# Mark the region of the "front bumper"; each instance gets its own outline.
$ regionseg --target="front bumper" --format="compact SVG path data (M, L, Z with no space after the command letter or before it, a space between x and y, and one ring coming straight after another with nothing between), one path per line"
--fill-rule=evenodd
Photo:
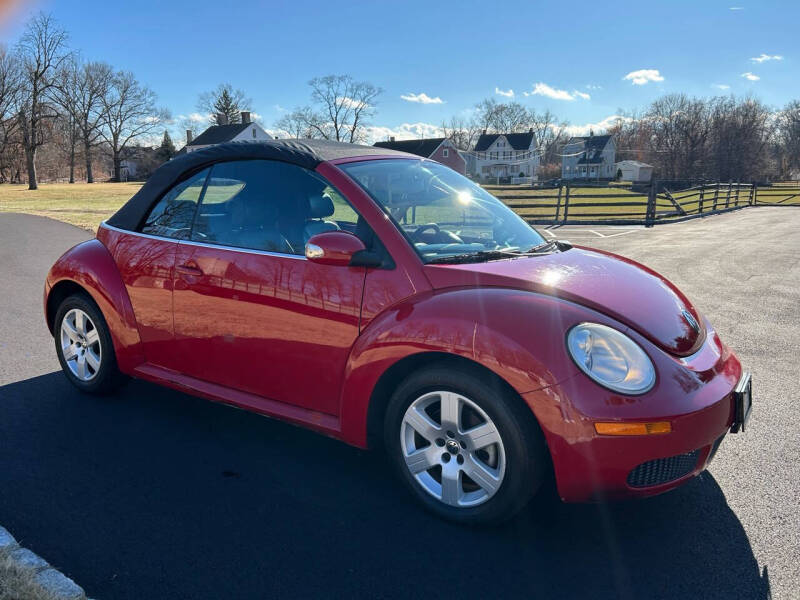
M653 496L675 488L703 471L713 458L725 435L736 422L737 386L743 376L738 359L714 337L708 344L715 344L710 351L687 360L671 359L658 366L661 380L652 393L639 397L623 397L602 389L580 373L557 386L525 394L524 398L535 414L544 432L553 462L559 496L566 502L580 502ZM609 420L632 421L670 421L671 433L637 436L599 436L594 430L594 422Z

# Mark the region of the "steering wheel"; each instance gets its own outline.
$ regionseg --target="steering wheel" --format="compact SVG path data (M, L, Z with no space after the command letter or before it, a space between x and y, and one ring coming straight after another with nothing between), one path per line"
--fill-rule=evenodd
M419 242L424 241L420 239L420 235L423 231L427 231L429 229L433 229L437 236L440 232L440 227L435 223L427 223L419 226L410 236L412 241Z

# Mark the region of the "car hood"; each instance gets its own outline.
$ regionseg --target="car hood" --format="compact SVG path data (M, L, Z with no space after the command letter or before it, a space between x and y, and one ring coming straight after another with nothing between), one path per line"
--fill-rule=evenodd
M665 351L680 356L691 354L702 344L705 334L702 319L686 297L672 284L657 273L629 259L601 251L578 247L566 251L521 258L478 263L447 265L425 265L425 271L433 287L437 289L450 287L485 286L521 289L554 296L578 303L608 315L643 335ZM694 324L686 316L685 311L690 314Z

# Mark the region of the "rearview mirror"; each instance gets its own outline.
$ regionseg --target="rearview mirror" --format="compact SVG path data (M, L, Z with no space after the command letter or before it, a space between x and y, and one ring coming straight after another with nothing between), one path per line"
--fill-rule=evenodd
M313 235L305 245L305 255L308 260L320 264L339 266L349 266L357 253L367 251L364 243L357 237L350 233L342 231L331 231Z

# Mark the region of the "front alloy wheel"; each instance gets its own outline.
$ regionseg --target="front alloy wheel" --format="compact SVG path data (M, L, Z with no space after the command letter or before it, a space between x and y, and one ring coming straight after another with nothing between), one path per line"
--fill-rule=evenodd
M414 496L428 509L446 519L468 524L495 523L508 519L524 507L540 486L548 459L542 433L531 410L515 392L500 380L476 367L445 363L414 372L401 382L389 400L384 421L384 437L386 449L399 475Z
M472 400L455 392L441 390L426 393L414 400L405 412L401 434L401 445L406 466L422 488L433 497L450 506L457 507L477 506L489 500L502 485L506 462L504 446L496 426L490 417Z

